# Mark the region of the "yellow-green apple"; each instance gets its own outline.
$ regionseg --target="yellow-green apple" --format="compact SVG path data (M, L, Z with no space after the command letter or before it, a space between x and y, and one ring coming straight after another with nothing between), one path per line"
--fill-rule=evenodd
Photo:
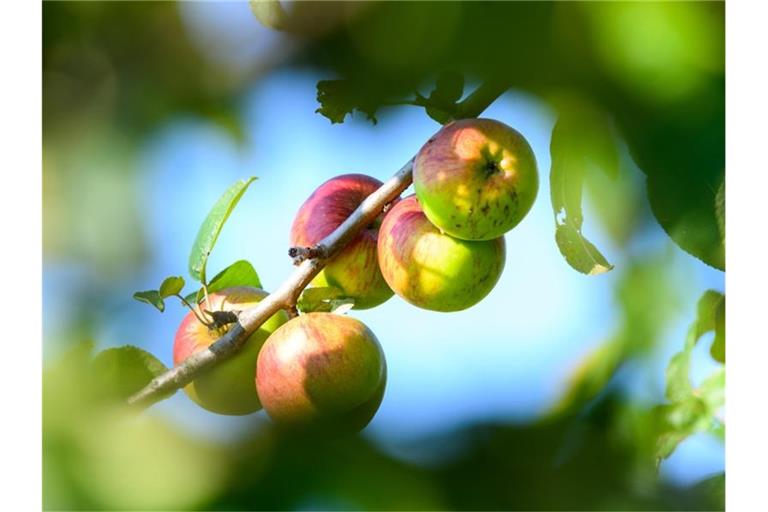
M453 122L444 127L420 149L414 161L413 180L416 194L428 219L446 233L465 240L490 240L498 238L517 225L532 207L538 191L538 174L534 153L525 138L511 127L492 119L466 119Z
M503 237L486 241L470 241L458 239L442 232L427 219L416 197L412 195L396 204L385 216L379 232L378 255L383 276L394 291L401 297L412 304L429 310L449 312L463 310L479 302L491 291L501 275L505 261L505 243Z
M256 373L256 387L265 410L276 423L285 427L303 429L309 428L324 430L330 428L342 431L357 431L367 425L380 405L386 384L386 365L383 352L375 335L360 320L331 313L314 312L298 316L279 328L268 338L259 355Z
M202 374L184 388L188 396L203 408L216 413L230 415L241 415L250 414L262 408L254 383L255 368L259 351L264 342L276 329L287 321L288 317L283 310L270 317L256 332L251 335L238 353ZM227 327L212 330L201 323L191 311L183 320L176 334L173 352L174 365L178 365L195 352L205 349L223 335ZM264 290L250 287L233 287L209 294L210 311L238 311L253 307L268 295Z
M377 306L392 297L393 293L381 275L377 259L377 244L378 232L382 215L364 229L339 253L332 258L312 282L312 286L332 286L341 290L345 296L354 299L354 309L365 309ZM359 205L366 197L378 189L382 184L379 180L362 174L348 174L335 177L322 184L305 202L298 211L291 228L290 241L292 246L311 247L335 230Z

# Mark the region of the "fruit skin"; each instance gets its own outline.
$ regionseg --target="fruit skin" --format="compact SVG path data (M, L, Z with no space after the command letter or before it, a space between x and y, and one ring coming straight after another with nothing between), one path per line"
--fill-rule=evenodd
M227 415L247 415L262 408L254 383L255 368L259 350L267 337L288 320L287 314L282 310L271 317L254 333L250 336L241 351L198 377L184 388L188 396L200 406L212 412ZM173 352L174 365L178 365L185 359L194 353L206 348L221 336L223 332L211 331L190 312L183 320L176 334ZM211 311L226 310L244 310L254 306L269 294L265 290L249 287L231 287L209 295Z
M357 431L366 426L375 414L382 400L386 383L386 365L383 352L375 335L360 321L350 317L327 313L313 312L293 318L270 336L259 354L256 375L256 386L266 412L278 425L294 429L331 429L335 431Z
M502 273L505 262L505 243L503 237L487 241L468 241L455 238L443 233L428 220L415 196L410 196L401 201L388 212L380 228L378 251L382 273L392 289L402 298L414 305L429 310L448 312L466 309L482 300L492 289Z
M465 119L448 124L421 148L414 161L413 176L415 191L428 219L446 233L465 240L490 240L500 237L519 223L532 207L538 191L538 176L535 156L530 146L523 136L511 127L492 119Z
M382 216L368 226L328 263L312 282L313 286L334 286L355 300L354 309L368 309L381 304L393 296L393 292L382 277L377 260L377 247L378 231ZM379 180L362 174L348 174L335 177L322 184L303 204L295 217L290 234L290 245L300 247L313 246L333 231L353 212L366 197L378 189L382 184Z

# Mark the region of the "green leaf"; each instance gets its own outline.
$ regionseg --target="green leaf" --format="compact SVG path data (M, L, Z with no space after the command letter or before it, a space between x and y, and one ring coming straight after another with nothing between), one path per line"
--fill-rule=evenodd
M689 379L691 353L697 339L696 334L696 325L689 330L684 350L674 355L667 366L666 373L666 389L665 396L672 402L684 400L692 394L692 386Z
M156 358L152 354L134 346L127 345L122 347L107 349L96 355L91 365L92 388L95 392L97 398L110 401L122 402L145 386L155 377L167 371L166 367Z
M590 242L573 226L569 224L561 224L556 227L556 240L559 250L571 267L580 272L589 275L598 275L607 272L614 268L605 258L594 245Z
M179 276L173 276L165 279L162 283L159 290L159 295L163 298L165 298L179 294L183 288L185 283L183 277Z
M247 260L239 260L218 273L210 282L207 288L209 293L236 286L246 286L258 288L262 287L259 277L252 265Z
M725 210L725 178L723 180L718 188L715 198L715 214L723 245L725 244L726 229Z
M715 337L710 349L711 356L717 361L721 363L725 363L725 296L718 306L715 317Z
M724 297L721 293L714 290L707 290L700 298L697 305L696 336L697 339L707 332L715 330L717 311L720 305L724 301Z
M725 403L725 370L721 367L701 383L696 393L706 405L711 414L715 414Z
M376 125L377 121L375 114L381 101L370 93L371 89L363 84L347 80L324 80L317 83L317 100L321 105L316 111L327 118L333 123L342 123L347 115L351 115L355 110L365 113L368 120Z
M137 292L133 294L133 298L138 301L143 302L149 304L153 306L161 312L163 312L165 308L164 302L158 290L146 290L148 291Z
M206 283L206 266L208 258L227 219L248 187L256 178L251 177L245 180L240 180L227 189L215 204L200 227L189 258L189 268L191 276L201 282Z
M354 306L354 299L345 296L343 291L335 287L329 286L327 287L314 287L305 289L297 302L297 307L302 313L315 312L328 312L335 311L350 304Z
M582 193L587 169L595 166L614 178L618 172L618 149L608 120L600 113L588 105L570 100L561 109L561 116L553 130L550 147L551 159L550 186L551 200L556 222L556 241L561 253L573 268L585 274L595 275L610 271L613 267L593 244L582 235L583 218L582 207Z

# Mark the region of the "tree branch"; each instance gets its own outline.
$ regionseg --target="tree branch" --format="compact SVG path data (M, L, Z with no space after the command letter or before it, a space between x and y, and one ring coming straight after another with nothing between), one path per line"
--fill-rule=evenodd
M193 380L203 371L238 352L251 334L273 315L283 309L292 311L300 294L324 267L327 261L347 245L363 228L371 223L387 205L409 187L412 181L412 157L400 170L377 190L366 198L350 216L330 234L313 248L313 257L302 261L284 283L254 307L241 312L237 323L233 324L229 331L206 349L193 354L177 366L156 377L146 386L128 399L130 405L147 407L160 400L167 394L181 388ZM496 83L488 83L482 85L458 105L461 117L476 117L506 90L507 86Z

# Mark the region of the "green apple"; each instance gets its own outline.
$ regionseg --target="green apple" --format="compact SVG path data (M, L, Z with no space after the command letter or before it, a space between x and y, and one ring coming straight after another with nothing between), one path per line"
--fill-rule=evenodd
M538 175L535 157L531 148L523 136L511 127L492 119L466 119L453 122L444 127L421 148L414 161L413 180L416 194L428 219L445 233L466 240L490 240L498 238L516 226L532 207L538 191Z
M245 345L238 353L202 374L184 388L188 396L200 406L212 412L228 415L247 415L262 408L254 383L255 368L259 350L269 335L289 319L284 311L280 311L271 317L255 332L249 337ZM226 328L211 330L203 324L190 311L183 320L176 334L173 351L174 364L178 365L195 352L206 349L224 334ZM253 307L268 295L264 290L250 287L233 287L209 294L210 311L240 311Z
M455 238L442 232L428 220L415 196L411 196L397 203L386 215L379 231L378 256L383 276L391 288L401 297L412 304L425 309L446 312L463 310L479 302L492 290L501 275L505 261L505 243L503 237L486 241L468 241Z
M276 330L265 343L259 355L256 373L256 386L265 410L276 423L288 428L351 431L361 430L372 419L382 400L386 382L386 364L382 349L374 334L359 320L346 316L317 312L300 315Z

